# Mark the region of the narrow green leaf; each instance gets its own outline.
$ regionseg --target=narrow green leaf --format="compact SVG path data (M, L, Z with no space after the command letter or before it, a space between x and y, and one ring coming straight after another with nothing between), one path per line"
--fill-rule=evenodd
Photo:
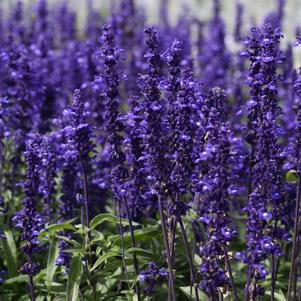
M103 241L105 238L104 234L101 232L97 230L93 229L91 229L91 233L93 240L92 238L92 243Z
M40 290L48 294L47 298L49 299L49 296L51 301L53 297L53 295L57 295L60 294L65 296L66 294L66 285L52 281L52 284L50 288L51 290L52 296L49 295L49 287L46 286L43 282L41 283L36 283L35 286Z
M191 297L190 294L191 287L190 286L186 286L184 287L180 287L180 289L189 300L197 300L196 299L194 290L192 290L192 295ZM199 290L198 290L200 298L200 300L207 300L207 297L205 293ZM191 298L192 296L192 299Z
M68 280L67 287L67 301L76 301L78 296L78 292L82 274L82 263L81 256L79 255L74 257L73 257L71 262Z
M111 251L113 252L109 252L104 254L100 257L97 260L93 266L91 270L92 271L96 269L100 264L109 258L119 256L117 255L121 255L119 253L115 252Z
M65 300L64 297L60 296L56 296L54 300L52 301L64 301ZM48 301L48 300L47 299L47 301Z
M158 225L154 226L153 226L140 229L134 230L134 233L136 241L144 241L148 240L161 233L161 230ZM121 243L121 239L120 235L112 235L107 238L107 243L111 242L114 244L118 243L117 244ZM127 244L131 243L131 237L130 233L126 233L123 238L124 239L124 243Z
M24 282L27 283L28 281L28 276L26 275L21 275L11 278L7 279L5 283L6 284L22 283Z
M126 250L126 254L131 254L135 252L138 255L145 257L154 259L156 258L156 254L153 253L153 252L136 247L132 247Z
M52 284L53 277L57 267L55 263L57 257L59 252L58 251L58 245L57 241L53 240L51 243L48 255L47 263L46 280L47 287L49 288L53 285Z
M13 236L11 231L4 231L6 238L5 240L0 240L2 242L4 253L4 258L7 268L9 277L14 277L18 275L17 253L16 247Z
M70 249L65 249L64 252L71 253L75 255L83 255L84 252L82 248L68 248Z
M100 224L104 223L105 222L111 222L117 224L121 223L120 222L120 218L111 214L107 213L102 213L104 214L100 214L93 218L90 223L90 228L94 228ZM128 225L128 220L126 219L121 219L123 225ZM133 223L134 226L140 225L138 223L134 222Z
M277 301L285 301L287 300L285 296L281 290L278 292L280 293L276 292L275 291L274 296ZM267 291L266 294L267 295L271 296L271 291Z
M61 240L63 240L76 247L77 248L81 248L81 244L74 240L69 238L69 237L64 236L60 235L56 235L56 239L57 238Z
M47 229L42 230L40 234L39 235L39 239L40 239L46 235L49 234L55 233L59 231L67 229L68 230L75 230L74 226L68 223L62 223L60 224L54 224L47 227L45 228Z

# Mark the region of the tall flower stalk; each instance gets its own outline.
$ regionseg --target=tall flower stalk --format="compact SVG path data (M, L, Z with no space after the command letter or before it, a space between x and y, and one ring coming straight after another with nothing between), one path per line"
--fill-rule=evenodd
M167 98L166 111L164 121L165 126L168 128L167 134L168 152L166 156L171 162L169 167L170 173L167 183L168 191L170 200L167 206L167 210L173 221L170 226L171 227L172 237L170 245L170 251L173 256L174 252L174 239L176 228L179 223L183 239L187 259L189 266L196 299L199 300L199 294L197 284L197 279L186 231L182 219L188 209L188 205L183 202L184 194L191 190L191 180L194 167L193 147L197 125L197 112L196 107L197 99L195 91L199 87L198 83L194 80L190 67L187 63L187 57L182 50L182 43L175 39L170 47L161 57L167 62L169 77L162 80L161 85L167 91Z
M119 105L120 98L118 88L121 78L120 74L117 68L121 58L121 50L115 43L111 27L106 25L103 28L102 40L103 44L101 51L101 57L104 67L104 73L102 76L105 83L104 93L106 98L106 118L105 129L108 135L107 140L110 150L109 156L113 163L111 169L111 184L114 196L118 204L119 208L118 214L121 215L122 211L120 204L124 204L129 222L132 244L135 249L136 246L131 214L128 206L128 202L126 194L126 189L125 185L128 173L127 169L125 166L126 157L122 149L123 139L120 132L124 131L124 124L121 119L121 115ZM137 277L139 274L138 260L135 251L133 254L135 272ZM139 281L136 284L136 291L138 300L141 300L141 295Z
M67 122L67 126L63 129L69 146L69 154L74 163L76 162L82 178L82 196L83 200L82 204L84 220L83 219L82 223L88 226L90 218L89 213L88 188L87 175L87 170L91 161L90 157L94 150L94 145L92 141L93 135L91 125L87 122L86 118L86 113L84 109L84 103L81 95L81 91L78 89L74 91L74 99L73 103L64 113Z
M218 293L222 294L218 288L232 286L233 299L237 301L238 297L232 273L228 252L228 246L238 232L233 228L229 214L230 209L229 204L229 198L232 188L231 160L232 152L231 148L229 124L225 120L227 112L227 106L224 92L220 88L215 88L210 91L203 105L203 113L206 121L204 128L206 135L204 146L199 158L202 163L207 166L207 171L201 176L202 194L202 206L198 213L200 216L200 222L204 224L206 229L206 242L200 247L200 255L203 259L200 268L202 279L199 286L208 294L210 300L215 300Z
M13 219L16 227L22 229L21 240L25 242L22 247L22 251L26 256L27 261L21 268L22 272L28 275L29 279L29 286L31 301L35 301L35 294L34 289L33 276L39 272L40 268L34 259L34 254L41 249L41 244L37 237L43 227L43 221L36 208L39 182L40 154L40 148L41 138L33 134L29 141L24 154L27 168L26 171L26 179L22 184L23 189L25 196L23 202L23 207L21 211L17 212Z
M294 147L293 158L294 167L297 172L297 191L294 218L293 240L291 256L291 261L287 297L288 301L295 300L297 297L296 293L297 289L296 287L297 271L297 259L299 255L301 230L300 224L301 218L301 84L300 69L299 71L299 75L294 83L294 89L297 97L295 101L295 108L297 112L296 120L294 124Z
M138 83L140 87L143 96L142 105L144 106L145 116L142 126L142 135L144 142L143 146L145 155L140 159L144 159L145 167L150 175L147 177L149 189L149 195L153 196L157 199L164 243L166 252L169 275L169 300L175 300L176 298L171 253L168 239L164 209L165 200L167 196L165 192L169 169L168 160L164 159L164 154L168 153L166 148L165 139L165 135L166 131L163 126L162 120L164 116L164 102L161 96L159 87L160 81L161 59L159 49L158 31L153 26L144 30L147 36L146 44L147 48L146 56L148 63L147 73L142 75L139 79Z
M250 99L247 104L248 116L248 133L246 140L251 145L249 198L246 207L248 213L247 230L248 251L244 259L248 264L248 275L245 293L245 300L253 299L263 294L264 290L260 283L268 273L263 261L268 258L272 258L272 267L274 271L275 258L281 256L281 249L277 240L287 240L286 232L281 226L287 222L281 213L285 208L285 200L283 196L283 189L281 169L284 160L279 142L279 128L277 121L281 111L278 102L277 84L278 78L276 67L283 59L278 45L283 34L267 25L261 28L251 28L252 36L243 41L247 48L245 53L249 58L251 65L249 70L248 79L250 89ZM272 279L272 293L273 295L275 277L273 272Z

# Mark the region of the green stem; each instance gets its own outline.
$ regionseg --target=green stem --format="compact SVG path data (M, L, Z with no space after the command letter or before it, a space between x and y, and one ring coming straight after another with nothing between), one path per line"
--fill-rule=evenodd
M92 239L90 230L89 229L89 223L90 221L88 203L88 184L86 171L84 165L83 161L82 164L82 171L83 187L84 207L84 212L82 212L82 219L84 214L84 220L85 224L88 228L88 234L87 232L88 237L88 241L89 263L91 267L92 265L92 256L91 243ZM95 301L96 299L96 285L92 275L92 272L89 272L89 275L91 283L93 293L93 297Z
M171 232L170 249L170 253L171 263L172 267L174 263L174 247L175 239L176 229L177 221L175 217L173 218L172 216L172 227ZM171 286L170 279L169 280L169 291L171 290Z
M174 281L174 277L173 273L172 262L170 254L170 250L168 241L166 228L165 224L165 220L164 216L163 207L161 196L158 196L158 201L160 218L161 222L162 231L164 243L167 255L167 261L169 273L169 277L171 294L171 299L174 301L176 301L176 297Z
M272 269L271 278L272 276L271 283L271 301L274 301L275 299L275 257L273 254L271 260Z
M35 301L34 285L33 281L33 277L31 276L29 276L29 285L30 295L31 301Z
M294 229L293 236L293 245L291 259L290 272L289 276L288 287L287 300L290 301L292 300L291 297L292 288L294 280L294 277L296 277L295 272L296 260L298 245L297 247L298 237L298 232L300 215L301 191L301 177L299 174L298 177L297 198L296 202L295 213Z
M188 262L189 263L190 271L192 279L195 292L195 297L196 301L199 301L199 297L197 285L197 281L195 271L193 264L192 256L190 251L189 244L186 233L181 216L179 219L179 223L183 238L185 248Z
M132 223L132 220L129 208L128 203L126 198L123 198L123 199L125 206L126 212L128 219L129 223L130 235L131 235L132 247L134 248L136 247L136 243L135 239L134 230ZM133 258L134 266L136 277L138 277L139 273L139 266L136 252L133 252ZM136 286L136 290L138 301L141 301L141 292L140 288L139 281L137 281Z
M0 141L0 197L2 196L3 188L3 164L4 166L3 161L4 156L3 153L3 143L1 138Z
M121 249L122 255L123 268L124 270L128 286L129 291L131 288L129 281L127 269L125 259L125 255L124 238L123 227L121 213L121 205L119 200L118 204L119 209L118 211L120 227L121 237L121 243L122 251Z
M226 264L227 271L229 275L230 282L232 289L234 297L234 300L237 301L239 300L238 297L236 286L234 280L231 266L228 254L226 247L224 247L224 251Z

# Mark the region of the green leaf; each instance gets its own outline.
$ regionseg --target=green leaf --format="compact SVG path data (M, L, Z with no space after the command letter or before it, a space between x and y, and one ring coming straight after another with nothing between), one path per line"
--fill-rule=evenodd
M68 280L67 287L67 301L76 301L78 296L78 292L82 274L82 263L81 256L79 255L74 257L73 257L71 262Z
M52 281L52 284L50 288L51 290L52 296L48 295L47 297L49 300L49 296L51 301L53 296L53 295L57 295L60 294L66 296L66 285L62 284L63 283L58 283L54 281ZM46 287L42 281L42 279L40 283L36 283L35 286L40 290L49 294L49 287Z
M194 289L192 289L192 299L190 299L190 294L191 288L190 286L186 286L184 287L180 287L180 289L189 300L196 300ZM198 289L200 300L207 300L207 295L203 292L199 290Z
M2 242L4 253L4 259L6 263L7 268L9 277L14 277L18 275L17 253L16 247L13 236L11 231L4 231L6 238L5 240L0 240Z
M104 254L100 257L97 260L93 266L91 270L92 271L93 271L103 262L108 259L112 257L115 257L120 255L119 253L115 252L111 251L113 252L109 252Z
M28 280L28 276L26 275L21 275L11 278L7 279L5 283L6 284L10 284L21 283L26 282L27 284Z
M279 293L275 292L274 295L274 296L277 301L287 301L287 300L283 292L280 290ZM266 294L270 296L271 296L271 292L269 291L267 291Z
M82 248L68 248L70 249L65 249L64 252L70 253L76 255L83 255L84 251Z
M78 248L81 248L81 244L74 240L69 238L69 237L64 236L60 235L56 235L56 239L57 238L61 240L63 240L74 246Z
M64 297L60 296L56 296L54 300L53 298L53 301L63 301L66 299Z
M96 229L91 229L91 234L93 238L91 243L99 242L104 241L105 237L104 234L99 231L95 230Z
M290 183L296 183L297 181L298 176L296 170L289 170L286 174L286 181Z
M58 255L58 245L57 241L53 240L51 243L48 255L47 263L46 278L46 283L48 288L50 288L52 284L53 277L55 273L57 267L55 263L55 261Z
M101 224L105 222L111 222L117 224L121 223L120 222L120 218L111 214L107 213L102 213L104 214L100 214L93 218L90 223L90 228L94 228L100 224ZM127 219L121 219L123 225L127 225L129 224ZM133 222L134 227L135 226L138 226L139 224L135 222Z
M127 249L125 254L131 254L135 252L137 255L141 255L140 256L149 258L154 259L156 258L156 256L153 252L136 247L132 247L128 249Z
M136 241L146 241L152 238L161 233L161 230L158 225L155 226L147 227L140 229L134 230L134 233ZM111 242L114 244L119 244L121 243L121 239L120 235L112 235L107 238L107 244ZM131 242L131 237L130 233L126 233L123 238L125 244L130 244Z
M60 224L54 224L47 227L45 228L47 229L42 230L40 234L39 235L39 239L40 239L46 235L48 234L52 234L62 230L75 230L74 226L69 223L62 223Z

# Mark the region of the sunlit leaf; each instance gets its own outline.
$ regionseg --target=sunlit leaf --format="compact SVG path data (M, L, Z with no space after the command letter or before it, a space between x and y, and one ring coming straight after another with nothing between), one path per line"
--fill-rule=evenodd
M100 257L99 257L93 266L91 270L92 271L94 270L101 264L106 260L112 257L115 257L121 254L118 253L116 252L109 252L104 254Z
M67 287L67 301L76 301L78 297L79 286L80 284L82 273L82 260L80 255L78 255L73 257L71 262L68 280Z

